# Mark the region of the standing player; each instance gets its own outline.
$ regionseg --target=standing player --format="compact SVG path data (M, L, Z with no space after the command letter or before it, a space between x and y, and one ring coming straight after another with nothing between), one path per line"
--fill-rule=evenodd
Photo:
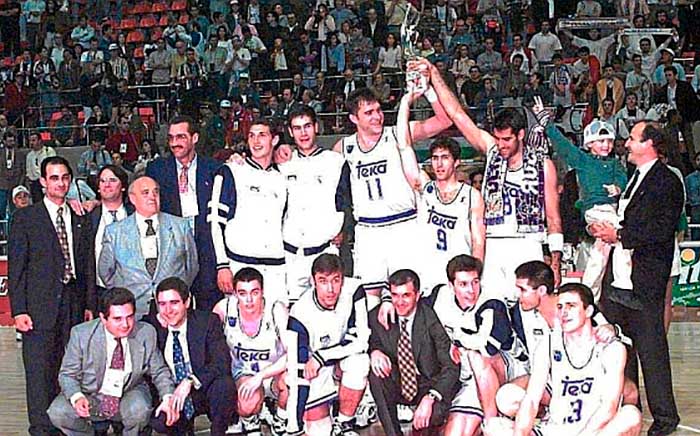
M369 368L368 346L370 333L368 320L366 296L362 286L354 286L344 280L344 270L340 256L329 254L322 254L315 259L312 266L313 290L302 295L291 311L288 326L288 362L287 381L289 389L287 433L291 436L306 434L311 436L346 435L357 435L353 430L355 414L366 387ZM339 396L339 413L331 431L329 416L329 402ZM339 389L332 378L337 370L342 373Z
M337 153L319 148L316 142L318 126L315 110L305 105L299 105L289 113L289 131L297 147L290 160L280 165L279 170L286 179L288 195L283 225L284 246L286 254L287 287L291 304L296 302L304 292L312 288L310 273L313 259L322 252L336 254L343 237L342 232L345 211L349 206L349 170L342 157Z
M600 343L595 337L591 318L594 312L593 295L590 289L584 285L571 283L561 287L558 292L557 312L560 328L555 329L549 337L546 346L539 346L535 352L532 373L527 391L514 422L506 418L495 418L485 426L485 434L490 435L501 435L505 434L546 436L551 435L637 435L641 429L641 414L636 407L629 405L620 407L623 389L626 349L620 342ZM535 426L535 418L547 383L552 387L549 418Z
M437 180L430 180L428 174L420 170L412 147L409 123L409 115L410 106L417 95L413 93L407 93L401 100L397 122L398 146L405 176L414 189L419 193L418 210L418 220L422 245L420 251L424 256L421 280L424 293L430 292L434 286L444 282L444 269L449 260L460 254L469 254L483 262L484 254L485 230L483 219L484 206L481 194L469 185L458 181L456 172L460 161L461 148L456 141L448 137L439 137L430 144L431 163Z
M344 138L335 144L334 149L342 154L349 165L353 208L357 225L355 231L355 272L360 278L367 291L371 308L382 290L388 294L387 278L394 270L411 267L415 262L416 248L415 239L417 214L415 196L403 173L397 145L397 128L384 126L384 115L376 95L366 87L351 92L346 102L351 122L357 126L357 133ZM451 125L451 121L439 103L434 91L429 90L426 95L436 115L424 121L414 121L410 123L411 139L417 141L433 137Z
M265 398L278 399L277 413L273 415L271 429L275 435L284 433L286 414L287 391L283 376L286 368L286 353L282 339L282 333L286 328L288 313L284 304L279 301L264 299L263 275L254 268L244 267L237 272L233 279L234 293L220 301L213 310L223 320L224 332L232 357L232 372L238 391L238 405L237 410L247 434L253 434L260 431L259 415Z
M436 68L425 59L416 63L428 74L444 108L469 143L487 157L483 189L485 208L484 214L486 226L486 251L484 261L484 286L488 293L504 298L510 305L516 301L516 295L514 271L517 266L526 261L543 259L542 245L545 241L545 229L548 233L547 241L552 255L552 265L558 285L560 278L560 264L563 241L555 165L546 155L545 137L535 129L528 130L525 116L513 108L504 109L495 115L493 135L477 127L462 108L458 99L454 96Z
M250 155L243 164L229 163L221 167L214 178L208 221L210 222L217 265L217 284L224 293L234 292L233 275L241 268L254 265L263 274L271 301L280 300L286 302L288 298L285 285L285 262L282 232L282 219L287 197L284 179L272 161L273 148L279 140L267 120L260 119L253 122L248 135L248 144Z

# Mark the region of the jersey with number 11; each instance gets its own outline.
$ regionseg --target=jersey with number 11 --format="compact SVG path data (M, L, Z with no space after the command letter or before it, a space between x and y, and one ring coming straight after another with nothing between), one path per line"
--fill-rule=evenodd
M382 135L373 147L368 151L360 150L357 133L342 139L342 152L349 166L351 173L351 184L353 208L356 220L363 225L384 225L391 224L409 216L415 218L415 194L405 178L397 145L396 127L384 127Z

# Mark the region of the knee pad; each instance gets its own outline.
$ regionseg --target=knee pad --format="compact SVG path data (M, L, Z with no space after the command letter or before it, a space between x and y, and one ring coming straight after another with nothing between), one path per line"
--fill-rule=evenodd
M522 388L513 384L506 384L498 389L496 396L496 404L499 411L504 414L510 416L514 416L517 411L526 391Z
M349 356L340 362L340 366L342 373L342 377L341 384L347 388L358 391L365 389L367 382L367 377L369 370L369 358L368 354L364 353L355 355Z

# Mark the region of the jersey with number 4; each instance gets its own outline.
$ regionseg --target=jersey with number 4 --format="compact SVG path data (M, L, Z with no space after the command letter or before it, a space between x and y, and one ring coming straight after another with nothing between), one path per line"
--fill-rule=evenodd
M236 297L228 296L226 304L226 315L224 321L224 333L232 358L232 372L235 380L241 376L256 374L264 368L276 362L284 353L284 349L281 338L281 333L286 326L278 326L274 314L275 306L283 303L266 304L257 334L250 336L243 330Z
M349 166L353 207L355 218L360 225L371 226L382 226L415 218L416 211L415 195L404 175L399 152L397 148L397 139L395 127L384 127L383 133L371 150L364 151L360 149L357 133L342 139L342 152Z
M418 209L418 220L420 224L424 244L426 259L431 259L431 264L440 265L440 270L444 271L444 266L454 257L460 254L471 254L471 217L472 197L475 193L470 186L464 183L460 183L456 194L450 202L444 202L441 198L437 185L435 181L430 181L424 187L420 197Z
M587 359L583 359L578 366L571 362L570 355L564 342L563 332L559 329L554 329L550 335L550 381L552 389L552 398L550 402L550 417L547 423L566 430L566 434L575 435L584 434L585 427L591 417L600 406L602 393L607 387L602 385L601 381L606 371L603 361L603 354L607 344L595 342Z

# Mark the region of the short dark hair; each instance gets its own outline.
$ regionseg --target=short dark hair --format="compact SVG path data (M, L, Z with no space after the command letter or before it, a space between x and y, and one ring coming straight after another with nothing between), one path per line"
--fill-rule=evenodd
M188 124L188 132L191 134L198 133L197 125L192 117L185 115L179 115L170 119L169 126L177 124L186 123Z
M276 129L276 125L269 119L263 117L260 117L256 118L252 121L250 126L260 125L267 126L269 129L273 137L278 135L278 133Z
M657 154L661 154L665 153L666 148L667 144L667 139L661 126L657 122L651 121L639 121L645 123L641 138L641 142L652 140L652 147L656 150Z
M159 283L156 289L156 300L160 293L167 291L173 290L177 292L181 298L184 303L190 296L190 292L187 285L181 278L177 277L168 277Z
M494 121L494 129L500 130L504 130L509 128L512 129L513 133L517 135L522 130L526 130L528 125L526 117L521 112L514 108L506 108L499 111L496 115Z
M590 50L589 48L585 46L580 46L577 51L577 55L590 54Z
M233 286L235 290L235 288L239 282L247 282L258 281L262 289L264 285L263 275L257 269L250 267L244 267L235 274L233 278Z
M458 255L453 258L447 263L446 270L447 277L449 282L454 282L457 272L476 272L479 278L481 277L483 270L483 263L478 259L470 255L462 254L463 255Z
M119 306L127 304L131 304L134 309L136 308L136 301L132 292L125 288L119 287L114 287L102 293L99 308L99 313L102 313L106 319L109 315L109 311L112 306Z
M404 285L411 282L416 292L420 292L420 281L419 277L416 272L410 269L401 269L392 273L388 278L388 282L390 286L400 286Z
M461 160L461 148L458 142L452 138L447 136L438 136L430 145L429 150L429 154L431 157L435 149L439 148L446 149L455 160Z
M40 173L42 178L46 178L46 170L48 165L64 165L67 169L70 176L73 177L73 171L68 160L61 156L50 156L42 160L40 168Z
M378 96L370 89L365 87L357 89L349 94L345 102L346 108L350 114L357 116L360 104L364 102L368 104L371 103L379 102Z
M98 183L101 178L103 173L107 170L109 170L120 180L123 190L122 197L124 201L127 197L126 192L129 186L129 177L125 170L122 168L113 164L107 164L99 170L97 177ZM99 191L98 194L99 197Z
M516 268L515 273L516 278L523 279L527 279L529 285L534 288L545 286L547 294L553 294L555 290L554 281L554 274L550 266L541 261L530 261L522 264Z
M325 253L320 255L314 260L312 265L311 272L312 276L318 273L328 274L338 272L343 275L345 270L342 260L339 256L334 254Z
M484 170L482 169L478 169L471 172L468 177L471 184L472 183L473 183L476 176L479 175L484 175Z
M583 304L584 308L594 305L594 298L593 293L589 287L584 284L580 283L568 283L561 286L557 291L557 295L561 295L567 293L574 293L578 294Z
M310 118L314 124L317 122L317 116L315 110L309 106L305 105L298 105L292 109L288 115L288 124L291 129L291 122L294 118L301 117L305 116Z
M672 66L667 66L663 68L664 73L669 72L673 73L676 77L678 74L677 70Z

